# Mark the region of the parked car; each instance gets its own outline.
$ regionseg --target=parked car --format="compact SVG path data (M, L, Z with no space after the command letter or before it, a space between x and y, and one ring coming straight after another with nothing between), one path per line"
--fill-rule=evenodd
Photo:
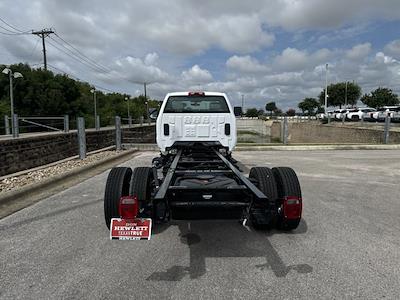
M369 116L369 113L376 111L376 109L367 107L363 107L365 108L358 108L349 110L346 115L346 119L349 120L354 121L358 121L362 119L364 119L364 117Z
M338 120L342 120L343 116L347 116L345 115L352 109L338 109L340 110L336 110L338 111L335 115L335 119Z
M396 112L398 112L400 108L400 106L385 106L380 109L378 109L378 113L376 115L376 120L379 122L384 122L386 118L386 116L390 116L388 117L393 118Z
M325 119L329 116L331 116L332 119L332 115L333 111L327 111L326 115L325 113L320 113L316 114L316 118L319 119Z
M330 120L335 120L336 118L336 114L340 113L341 112L338 108L337 110L335 110L327 112L328 116L332 119Z
M397 123L399 123L400 121L400 107L396 107L398 108L393 109L393 112L391 116L391 121Z

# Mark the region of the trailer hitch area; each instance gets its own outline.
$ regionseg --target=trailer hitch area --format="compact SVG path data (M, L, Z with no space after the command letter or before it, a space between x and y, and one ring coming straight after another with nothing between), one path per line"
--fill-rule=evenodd
M247 207L243 211L242 217L239 221L246 229L250 231L248 224L250 219L253 226L257 226L259 228L269 228L276 222L277 212L274 205L269 203L267 206L261 206L255 202L257 200L253 199Z
M249 206L246 207L243 211L243 213L239 221L239 223L249 231L251 231L250 227L248 226L248 222L250 219L250 211L253 204L253 202L251 202Z
M150 240L151 234L152 220L149 218L138 218L137 216L139 212L139 202L136 196L122 196L119 201L119 212L120 218L112 218L110 226L110 239L127 240Z

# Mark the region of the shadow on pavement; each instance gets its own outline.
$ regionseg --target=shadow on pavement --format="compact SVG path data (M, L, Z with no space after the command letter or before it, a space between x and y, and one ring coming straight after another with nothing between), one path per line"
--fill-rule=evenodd
M32 222L56 216L60 214L78 209L84 207L96 204L97 203L103 201L103 199L98 199L83 203L82 203L72 206L67 207L62 209L58 209L54 211L50 212L46 214L40 215L20 221L5 225L0 225L0 231L5 230L12 228L16 228L20 226L28 224Z
M180 232L181 242L189 246L190 255L190 266L180 266L176 265L171 267L165 271L157 271L150 275L146 280L163 281L179 281L188 275L192 280L203 276L206 272L206 258L259 257L265 257L266 263L254 267L261 270L271 269L276 277L285 277L292 271L302 274L313 272L313 268L307 264L286 265L267 237L281 232L277 231L271 231L267 232L257 231L249 231L244 227L234 221L227 222L223 221L214 220L212 221L177 221ZM282 233L292 235L301 234L307 232L307 224L303 219L298 229L290 233Z

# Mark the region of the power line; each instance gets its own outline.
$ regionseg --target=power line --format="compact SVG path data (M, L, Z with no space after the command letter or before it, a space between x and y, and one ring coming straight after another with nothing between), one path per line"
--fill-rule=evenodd
M108 72L112 71L108 68L99 63L98 63L84 54L75 47L68 42L57 34L58 33L55 33L56 37L57 37L66 44L76 51L82 56L86 58L86 59L90 61L94 64L100 66L100 67Z
M19 29L16 27L7 22L2 18L0 16L0 21L7 25L9 27L21 33L26 34L30 31L28 30L24 31Z
M44 29L40 31L28 30L24 31L10 24L0 17L0 21L12 29L12 30L1 25L0 27L7 32L0 31L0 34L8 35L12 36L17 35L33 34L41 37L43 46L43 53L44 67L47 71L47 60L46 51L45 38L48 37L63 48L58 47L49 41L48 42L55 48L66 55L75 60L97 72L101 71L105 75L110 78L112 77L106 73L111 73L113 70L95 61L83 53L51 29ZM51 37L50 34L55 34L55 36L68 46L66 46L58 41ZM38 42L37 42L31 54L32 55L37 46ZM133 82L129 79L121 78L128 82ZM101 88L113 92L115 92L105 88ZM69 46L70 48L66 47Z
M61 48L52 43L53 42L48 41L48 43L61 52L68 56L76 61L81 63L95 71L98 72L99 70L94 67L81 59L74 56L70 54Z
M7 35L24 35L29 33L19 32L13 31L1 25L0 24L0 28L1 28L7 32L4 32L0 31L0 33Z
M51 37L49 37L50 39L62 47L66 50L72 55L77 58L87 63L96 68L102 72L108 72L108 70L106 70L100 67L96 64L92 63L90 60L86 59L83 57L78 55L70 49L64 46L63 44L56 40ZM61 51L60 48L59 50Z
M29 61L31 59L34 53L34 52L36 49L40 41L40 40L39 38L36 42L34 47L29 57Z
M49 67L73 78L79 81L84 82L89 82L86 80L80 79L80 78L65 71L61 69L50 64L48 64ZM97 85L88 83L91 85L95 87L100 90L102 90L113 93L119 93L117 92L104 87Z

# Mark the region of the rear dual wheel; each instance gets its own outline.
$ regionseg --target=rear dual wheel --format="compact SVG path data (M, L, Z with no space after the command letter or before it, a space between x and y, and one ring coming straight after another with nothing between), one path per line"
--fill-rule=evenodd
M133 171L132 177L130 185L130 189L129 194L132 196L136 196L139 202L139 209L141 213L140 216L143 217L153 217L153 212L150 205L151 203L151 193L154 186L154 179L153 172L152 168L148 167L136 167Z
M274 211L273 208L278 197L278 193L277 186L273 173L271 169L267 167L254 167L250 169L249 178L255 180L258 184L258 189L262 192L267 196L268 200L264 203L258 202L256 201L251 209L250 213L250 217L253 227L257 229L264 229L272 227L274 222L273 218L275 217L268 214Z
M108 176L105 189L104 200L104 209L105 221L108 228L110 228L111 218L120 218L119 211L119 202L121 197L126 196L136 196L139 201L139 207L145 216L147 212L150 217L153 215L147 211L151 200L151 190L153 182L154 182L153 177L152 169L148 167L138 167L133 170L128 167L115 167L117 168L112 168Z
M259 190L265 194L268 199L268 203L255 203L255 208L249 213L254 227L260 229L268 228L274 225L283 230L293 230L297 228L301 219L301 188L296 174L293 169L286 167L277 167L272 169L265 167L254 167L250 170L249 177L250 178L257 181ZM299 201L300 205L296 207L300 209L300 215L296 218L292 218L285 209L289 206L284 205L285 199L294 199L291 201ZM256 216L262 212L265 213L274 214L265 217L266 219L275 218L268 223L268 224L258 221L263 219Z
M301 189L299 181L297 176L295 172L292 168L286 167L277 167L272 169L273 174L277 184L278 194L277 206L278 210L278 214L277 227L283 230L293 230L297 228L299 224L301 219L302 201ZM288 206L285 207L284 203L285 199L291 199L287 201L298 201L299 204L290 204L296 206L298 218L292 218L288 218L289 212L284 210L288 210Z
M120 217L119 214L119 202L121 197L129 195L131 176L132 176L132 169L128 167L116 167L111 169L107 179L104 196L104 209L105 221L108 228L110 228L111 219Z

